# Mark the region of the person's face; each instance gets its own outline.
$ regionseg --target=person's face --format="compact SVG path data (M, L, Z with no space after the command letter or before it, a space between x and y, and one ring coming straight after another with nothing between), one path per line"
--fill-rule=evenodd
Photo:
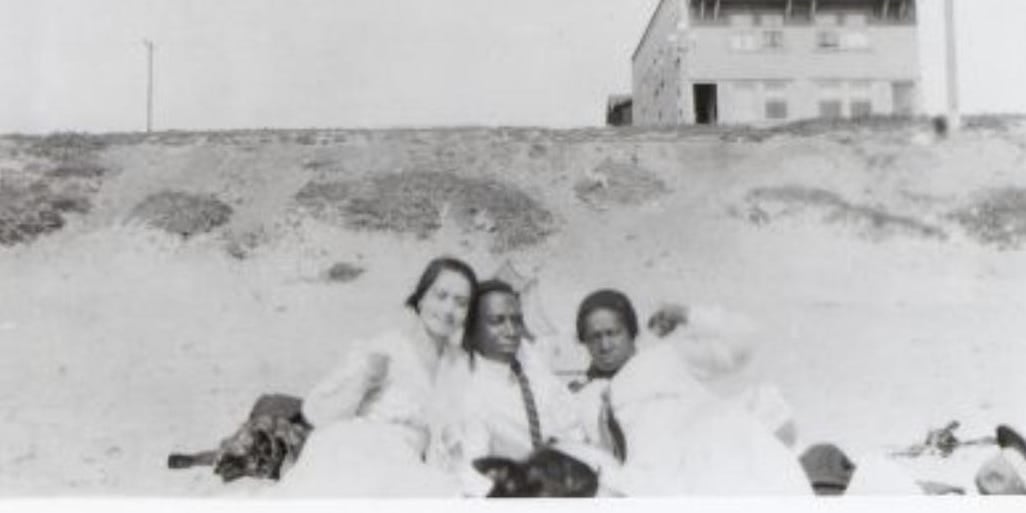
M520 304L516 297L506 292L497 291L487 293L479 299L479 310L474 335L475 346L478 352L484 357L491 360L507 362L513 358L521 345L523 330L523 319Z
M635 353L635 343L619 313L607 309L601 308L591 312L584 320L583 341L591 356L593 366L604 372L614 372L620 369Z
M452 337L463 327L467 314L471 291L471 284L462 274L449 270L443 270L425 292L418 303L419 316L424 325L426 330L432 337L448 339Z

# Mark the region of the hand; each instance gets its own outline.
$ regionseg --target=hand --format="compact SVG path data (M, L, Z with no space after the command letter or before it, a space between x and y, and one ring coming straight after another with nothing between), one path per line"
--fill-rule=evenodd
M660 307L648 320L648 327L656 336L661 338L666 336L673 332L680 326L686 326L688 323L689 314L687 306L675 304L667 304Z

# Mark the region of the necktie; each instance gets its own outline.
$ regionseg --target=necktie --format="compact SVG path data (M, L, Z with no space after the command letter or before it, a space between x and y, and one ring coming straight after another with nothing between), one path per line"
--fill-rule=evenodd
M528 421L532 445L536 449L541 448L543 444L537 407L531 390L529 381L519 361L515 359L510 364L513 373L517 380L523 399Z
M600 433L604 442L612 451L614 455L620 462L624 462L626 458L626 441L622 428L616 418L611 403L609 391L608 388L602 395L602 408L600 414Z

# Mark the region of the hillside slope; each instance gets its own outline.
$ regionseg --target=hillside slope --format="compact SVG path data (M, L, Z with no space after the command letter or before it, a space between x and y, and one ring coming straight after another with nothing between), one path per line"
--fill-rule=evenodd
M218 488L204 472L168 472L163 465L168 451L207 448L233 429L257 394L267 391L302 393L344 352L346 344L387 326L425 261L441 252L462 255L487 275L510 258L521 271L539 277L539 307L558 331L565 366L580 365L579 348L568 338L577 302L592 289L613 285L630 293L644 316L663 300L691 304L698 322L730 333L732 318L751 323L757 354L744 374L718 384L725 393L757 380L777 383L793 406L803 442L834 441L856 453L918 442L927 429L959 418L967 436L982 436L997 422L1026 423L1026 374L1019 369L1026 358L1026 288L1026 126L1018 120L981 120L954 139L936 141L925 124L889 121L861 124L803 124L770 131L726 130L693 131L490 129L366 131L271 131L0 138L0 412L0 494L204 494Z

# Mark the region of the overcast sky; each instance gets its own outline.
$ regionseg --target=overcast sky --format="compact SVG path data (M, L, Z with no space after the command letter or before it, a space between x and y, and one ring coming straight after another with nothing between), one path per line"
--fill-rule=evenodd
M449 125L534 125L563 127L602 124L606 95L630 90L630 56L657 0L0 0L0 132L138 130L145 121L145 50L141 41L145 36L156 42L156 129L193 129L273 127L371 127ZM960 0L964 103L971 110L1026 110L1026 0ZM943 81L940 0L920 0L924 26L921 36L924 80ZM944 91L935 88L926 94L928 104L939 105Z

